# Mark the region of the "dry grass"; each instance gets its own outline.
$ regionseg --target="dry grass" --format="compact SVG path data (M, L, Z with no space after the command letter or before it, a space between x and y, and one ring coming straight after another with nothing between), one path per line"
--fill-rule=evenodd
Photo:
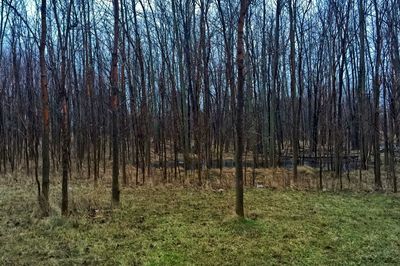
M332 193L246 188L245 193L246 220L237 219L233 213L234 191L230 189L217 190L179 184L170 184L122 188L120 209L111 209L111 192L109 179L100 179L97 187L85 180L73 180L69 186L71 215L68 219L60 217L60 185L53 182L51 189L51 200L52 212L49 218L41 219L37 218L37 209L35 185L21 176L19 181L0 179L0 260L0 265L264 265L341 265L345 264L370 265L396 264L400 256L399 197L372 193ZM260 171L268 180L270 175L282 174L278 171Z
M128 186L144 185L153 186L172 184L176 186L189 187L196 187L210 188L215 190L220 189L228 189L233 187L235 183L235 168L231 167L227 167L223 168L221 173L220 169L214 168L202 171L200 184L197 170L187 170L186 173L182 167L178 167L176 174L174 168L167 168L166 172L161 168L151 168L150 175L146 170L145 181L143 185L143 178L142 169L138 170L131 165L127 165L126 169L128 181ZM254 179L254 185L275 189L284 189L289 188L303 190L320 190L320 173L319 169L304 165L298 166L298 181L294 182L292 176L292 170L284 168L254 168L246 167L244 172L245 186L252 187ZM342 189L340 187L340 180L336 178L333 172L327 171L322 172L323 191L338 191L342 190L370 192L375 190L373 168L366 171L361 171L362 179L360 182L360 171L356 170L342 173ZM21 167L13 173L2 174L0 177L0 183L5 183L26 182L35 183L33 174L26 178L26 169ZM88 179L85 165L83 165L82 171L78 172L75 166L73 165L70 179L76 181ZM111 172L111 162L107 161L105 171L103 173L103 166L100 167L100 182L109 183ZM392 180L389 178L383 166L381 172L382 173L383 191L388 192L392 191ZM51 170L51 181L59 184L60 180L59 173L54 169ZM122 187L122 169L120 169L121 185ZM398 167L396 172L400 172L400 167Z

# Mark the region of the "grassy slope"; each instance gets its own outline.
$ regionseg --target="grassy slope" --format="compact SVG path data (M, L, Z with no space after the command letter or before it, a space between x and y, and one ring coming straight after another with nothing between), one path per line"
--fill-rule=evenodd
M171 265L182 264L215 265L230 264L237 265L284 264L309 265L368 264L375 265L400 263L400 199L396 196L373 194L340 194L287 191L273 191L265 189L247 189L245 197L248 219L238 221L232 213L234 198L233 191L217 192L178 188L151 188L123 189L122 194L122 207L111 214L108 208L110 197L109 189L103 187L95 190L88 186L75 186L71 194L72 206L77 212L68 219L64 219L55 214L47 219L37 220L34 216L36 206L34 186L28 188L6 187L2 185L0 191L0 265L17 264L96 264L122 265L130 264ZM61 189L53 187L53 204L57 204L58 194L54 194ZM89 207L99 209L93 217L85 210Z

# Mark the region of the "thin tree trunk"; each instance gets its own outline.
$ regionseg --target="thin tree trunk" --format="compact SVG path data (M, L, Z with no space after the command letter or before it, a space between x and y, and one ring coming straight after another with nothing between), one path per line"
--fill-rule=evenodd
M297 111L298 113L297 106L296 83L295 64L295 34L296 20L296 16L295 9L296 1L291 0L289 3L289 8L290 30L289 36L290 42L290 79L291 97L292 119L293 123L292 124L292 139L293 161L293 180L296 184L297 180L297 175L298 153L298 138Z
M244 217L243 194L243 161L242 161L244 145L243 142L243 118L244 96L244 83L245 79L244 64L245 51L244 50L244 31L245 17L250 3L249 0L241 0L240 5L240 10L238 23L237 36L237 59L238 77L237 96L236 119L236 169L235 173L236 179L236 214L241 217Z
M49 216L49 173L50 169L49 150L49 118L50 114L49 107L49 103L47 75L47 71L45 59L46 36L47 32L46 15L47 11L46 0L41 0L41 34L39 51L40 55L40 85L41 89L42 111L43 128L42 141L42 178L41 199L39 199L42 211L44 216Z
M120 198L119 181L118 179L119 175L119 163L118 122L118 109L119 105L118 98L118 52L119 30L119 0L113 0L113 6L114 26L113 33L114 31L113 44L112 56L111 67L111 75L110 79L111 83L111 107L112 115L111 119L112 127L112 159L113 161L112 166L112 202L115 206L119 205Z

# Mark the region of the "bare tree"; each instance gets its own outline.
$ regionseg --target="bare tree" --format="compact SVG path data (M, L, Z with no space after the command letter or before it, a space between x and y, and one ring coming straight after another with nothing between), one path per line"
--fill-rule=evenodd
M112 51L111 68L110 80L111 86L111 93L112 131L112 159L113 163L112 168L112 201L114 205L118 205L120 200L119 179L118 181L119 173L119 163L118 122L118 111L119 105L118 94L118 56L119 34L119 0L113 0L113 14L114 22L113 31L114 35L113 40L113 47Z
M298 135L297 114L298 110L297 105L296 85L295 62L295 38L296 16L296 0L290 0L288 4L289 6L290 31L290 78L291 98L292 118L293 122L292 129L292 137L293 159L293 179L296 183L297 179L297 175L298 153Z
M244 88L245 75L244 62L245 53L244 48L244 27L246 14L250 4L250 0L241 0L240 5L239 18L238 22L237 35L237 61L238 75L237 96L236 119L236 170L235 174L236 178L236 214L241 217L244 217L243 196L243 161L242 161L244 145L243 144L243 124Z
M42 195L40 201L42 208L42 210L45 216L49 215L49 173L50 169L49 150L49 120L50 116L49 103L47 76L47 71L45 57L47 26L46 22L47 16L47 6L46 0L41 0L41 26L40 45L39 49L40 59L40 85L41 89L42 111L42 121L43 125L42 142L42 187L41 191Z

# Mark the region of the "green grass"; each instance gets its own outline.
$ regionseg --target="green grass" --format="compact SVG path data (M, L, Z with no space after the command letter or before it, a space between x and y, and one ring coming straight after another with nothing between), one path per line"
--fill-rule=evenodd
M221 193L211 191L168 187L122 189L121 208L110 211L110 189L103 186L95 189L89 184L73 185L71 196L71 207L74 213L67 219L58 216L59 210L55 209L51 217L44 219L35 218L36 209L35 186L0 186L0 265L66 265L77 264L100 265L251 265L375 265L390 264L395 265L400 263L400 200L398 196L381 194L331 193L288 191L275 191L264 189L247 189L245 195L246 219L237 219L233 212L234 192L229 190ZM52 187L52 206L57 209L60 187Z

